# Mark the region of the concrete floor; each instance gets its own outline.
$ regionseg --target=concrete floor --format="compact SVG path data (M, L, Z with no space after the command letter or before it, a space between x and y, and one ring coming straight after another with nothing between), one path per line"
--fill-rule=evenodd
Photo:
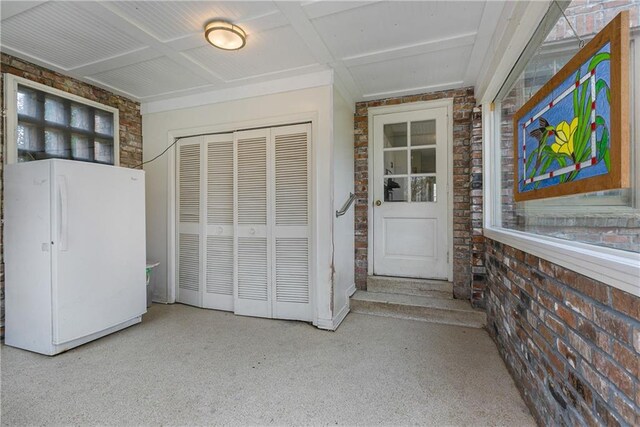
M3 425L86 424L130 425L259 424L317 424L404 425L408 424L453 425L535 425L491 340L483 330L356 314L350 314L336 333L321 331L304 323L251 318L179 305L153 305L141 324L54 357L48 357L4 346L1 351L1 413Z

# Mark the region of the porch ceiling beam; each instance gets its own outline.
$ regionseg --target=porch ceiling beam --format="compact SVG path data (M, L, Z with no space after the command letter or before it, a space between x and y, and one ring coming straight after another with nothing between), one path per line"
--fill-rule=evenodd
M484 6L478 32L473 43L473 49L469 58L464 76L464 81L465 85L475 85L476 82L474 76L478 76L478 69L482 64L495 30L504 8L505 3L501 1L487 1Z
M177 64L183 66L185 62L190 62L195 66L189 68L193 73L202 78L213 85L219 85L223 83L224 79L214 72L191 60L184 55L171 49L168 45L159 40L125 17L121 15L115 7L104 2L77 2L78 6L88 11L96 16L100 16L103 21L111 25L117 29L141 42L150 48L154 49Z
M445 38L425 41L414 44L361 54L343 58L342 61L345 66L350 67L391 60L455 48L464 46L473 45L478 33L472 32Z
M334 69L335 76L341 86L351 100L359 99L362 92L356 83L350 72L341 61L335 59L314 27L305 13L302 6L296 2L276 1L276 5L287 18L294 29L310 50L315 59L321 64L327 65Z

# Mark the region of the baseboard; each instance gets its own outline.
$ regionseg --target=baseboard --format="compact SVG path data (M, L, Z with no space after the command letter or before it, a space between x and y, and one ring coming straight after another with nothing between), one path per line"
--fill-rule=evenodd
M356 287L354 282L346 291L347 295L347 298L351 297L356 291Z
M334 329L333 324L333 320L331 319L322 319L318 318L317 322L313 325L320 329L333 331Z
M332 330L336 330L345 318L349 312L349 303L347 302L339 312L334 316L333 321L333 326Z

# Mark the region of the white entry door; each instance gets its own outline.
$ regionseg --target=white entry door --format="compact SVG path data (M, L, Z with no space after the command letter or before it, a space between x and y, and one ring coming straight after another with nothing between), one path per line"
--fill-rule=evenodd
M374 151L373 198L374 275L443 279L448 278L448 201L447 197L448 171L448 128L447 107L440 107L426 110L376 115L373 120Z

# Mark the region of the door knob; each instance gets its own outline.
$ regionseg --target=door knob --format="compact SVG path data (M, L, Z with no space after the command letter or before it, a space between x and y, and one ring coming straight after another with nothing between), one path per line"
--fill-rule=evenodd
M375 203L376 206L381 206L382 203L381 200L376 200Z

